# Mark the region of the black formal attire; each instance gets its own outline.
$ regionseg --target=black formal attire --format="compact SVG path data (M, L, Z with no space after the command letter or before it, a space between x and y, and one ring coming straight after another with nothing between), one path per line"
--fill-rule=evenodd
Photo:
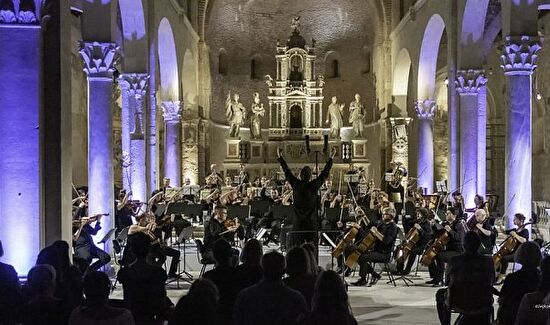
M171 258L170 266L168 270L168 276L176 276L178 267L180 260L180 251L165 245L162 240L159 241L158 243L152 244L149 254L149 259L152 264L161 267L165 262L168 256L172 257ZM154 234L157 238L162 239L162 230L158 228L154 230Z
M514 257L515 253L515 249L514 252L502 256L500 274L505 274L508 267L508 264L515 261ZM510 235L512 231L516 231L517 235L518 235L527 240L529 240L529 233L527 229L525 229L525 228L518 232L516 228L510 230L506 230L505 233L508 235ZM519 248L519 243L518 246Z
M481 241L481 245L479 251L481 254L488 255L492 255L493 251L493 247L496 243L496 236L497 236L496 232L488 219L485 220L482 224L483 229L490 231L491 233L488 237L477 228L477 223L475 217L471 217L467 222L469 229L478 233L480 237Z
M409 230L413 228L414 224L416 221L416 207L413 201L406 201L404 205L405 213L405 215L402 220L403 229L405 234L408 233Z
M227 229L224 224L223 224L215 218L211 218L209 222L205 225L204 243L206 251L205 252L205 257L209 260L214 260L213 258L212 249L216 241L221 238L224 239L230 243L234 243L234 238L235 232L228 232L222 235L221 233L226 231ZM237 249L232 248L233 256L232 262L234 266L238 263L239 253ZM244 230L242 226L236 231L240 231L244 239Z
M132 217L133 213L131 208L127 203L125 206L120 209L121 210L116 209L115 219L116 235L125 228L130 226L133 224L132 219Z
M96 235L101 228L100 221L96 221L94 228L87 224L83 226L79 236L74 243L74 246L76 263L79 267L82 274L86 274L86 270L97 270L106 264L109 263L111 258L109 254L95 246L92 236ZM91 265L93 258L99 259Z
M398 231L398 228L395 222L386 222L382 221L377 225L377 229L383 236L383 241L377 240L372 250L361 255L358 261L360 267L359 274L363 279L368 274L374 274L374 269L370 263L383 263L391 261L391 255Z
M430 277L438 283L444 282L443 281L445 265L452 257L460 255L463 253L463 239L467 230L465 223L462 219L457 219L450 224L444 221L443 225L449 225L452 230L448 233L449 237L449 241L444 250L439 252L435 257L432 263L428 266ZM441 232L436 237L442 234Z
M293 175L286 162L281 156L278 160L285 174L286 180L290 183L293 190L294 202L294 210L296 219L294 223L293 231L313 231L317 230L317 213L320 201L318 191L328 177L334 160L330 158L318 177L310 181L304 181L299 179ZM316 233L311 233L301 234L293 234L291 240L291 246L300 245L305 241L314 242L316 237Z
M450 325L451 309L466 315L477 314L480 316L471 316L470 322L465 320L465 324L489 324L489 314L492 310L493 298L492 300L493 285L495 278L495 274L494 265L491 257L482 255L478 253L465 253L454 257L449 261L447 277L448 288L439 289L436 294L436 302L439 319L442 325Z
M240 287L243 289L259 283L262 278L262 269L260 265L255 265L239 264L236 268L239 277Z
M241 289L240 278L236 269L229 265L223 264L205 273L203 277L212 281L217 286L220 296L218 314L220 324L231 324L233 308L238 294Z
M500 325L514 325L517 313L522 299L525 294L533 292L537 290L540 275L538 270L536 269L522 269L508 275L505 280L498 296L499 307L497 317Z
M22 299L21 289L17 273L11 265L0 262L0 324L5 324L9 325L17 323L18 312L21 307Z
M395 211L396 209L396 214L394 220L397 223L400 216L404 206L405 195L404 197L405 190L402 184L400 182L397 187L394 187L391 182L388 182L386 190L389 197L390 202L394 203ZM399 198L398 199L395 197L399 196Z

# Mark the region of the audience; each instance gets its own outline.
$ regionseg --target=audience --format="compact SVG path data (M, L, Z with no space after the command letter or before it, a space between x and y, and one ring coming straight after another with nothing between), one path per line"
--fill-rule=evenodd
M111 283L106 274L96 271L89 271L85 277L83 285L86 298L86 304L75 308L72 313L69 320L69 325L133 325L134 321L132 315L129 310L120 308L114 308L108 305L109 296L111 289Z
M50 265L37 265L29 271L28 276L27 283L29 295L29 300L23 309L22 320L22 325L40 325L67 324L72 307L65 305L63 301L54 297L56 280L56 273L54 268Z
M137 259L128 266L121 269L118 273L117 277L123 287L124 300L126 304L131 311L137 325L138 324L161 324L168 315L171 303L166 294L165 283L167 278L166 273L161 267L155 266L147 263L146 259L150 248L150 240L144 233L139 233L134 235L130 248Z
M289 250L286 256L286 272L288 276L283 281L287 286L301 293L309 307L310 305L317 278L317 276L311 274L310 261L307 251L304 248L296 246Z
M534 242L527 241L519 246L514 255L515 262L521 264L521 269L507 276L504 281L503 285L498 296L499 307L497 315L497 319L500 325L514 325L516 316L521 300L526 293L534 292L537 288L539 280L539 273L538 268L542 258L539 246Z
M526 293L521 300L518 309L514 325L546 325L548 317L548 310L542 307L544 304L543 300L547 297L550 292L550 257L545 257L540 266L541 272L541 278L538 284L536 291L530 293Z
M301 245L301 247L305 249L308 254L309 259L310 263L310 272L311 274L317 276L320 272L324 271L322 267L318 266L317 257L317 251L315 246L311 243L308 242Z
M346 290L343 282L340 276L334 271L329 270L321 272L316 282L315 288L311 305L311 311L306 321L301 322L308 325L330 325L334 324L345 325L358 325L351 311Z
M8 325L15 324L18 316L18 310L22 303L21 289L17 273L13 266L0 262L0 324L4 324ZM4 254L2 243L0 240L0 259Z
M262 276L262 270L260 264L263 253L263 249L261 243L256 239L249 239L245 245L241 253L240 259L242 263L236 267L237 271L240 281L240 288L246 288L252 285L256 284L261 280Z
M220 323L231 324L232 312L236 298L240 290L240 286L239 277L237 271L232 264L232 260L233 252L230 244L225 239L221 238L214 242L212 250L213 256L216 261L216 268L205 273L203 277L212 281L218 288L220 297L218 314Z
M282 281L285 269L285 259L283 255L277 252L273 251L263 255L261 264L263 272L263 277L261 282L243 290L238 296L235 306L234 315L234 324L242 325L273 324L291 324L296 320L298 316L307 312L307 305L303 296L298 292L287 287Z
M451 259L448 266L447 282L448 288L439 289L436 294L436 305L439 318L442 325L450 325L451 309L462 314L463 324L489 324L489 315L492 311L492 288L495 278L495 271L492 257L479 254L479 250L481 243L481 239L476 232L470 231L464 236L464 253Z
M182 324L189 325L214 325L219 323L217 313L219 298L219 293L215 284L211 281L207 279L198 279L193 282L188 293L180 299L176 306L169 323L169 325L178 325Z

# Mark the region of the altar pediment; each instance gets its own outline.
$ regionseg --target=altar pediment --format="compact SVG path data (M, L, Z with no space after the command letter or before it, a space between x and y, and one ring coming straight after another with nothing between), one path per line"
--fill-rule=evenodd
M307 94L303 91L299 89L293 89L285 96L290 97L298 98L301 97L305 98L308 97L308 94Z

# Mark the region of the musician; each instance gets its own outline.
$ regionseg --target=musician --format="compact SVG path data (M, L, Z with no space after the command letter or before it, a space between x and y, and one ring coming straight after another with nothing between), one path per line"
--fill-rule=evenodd
M358 171L353 163L350 163L348 167L348 172L347 170L346 175L350 175L353 176L358 175ZM351 182L349 182L349 185L352 190L353 194L356 195L357 193L357 186L359 183L355 181Z
M294 210L296 218L294 226L294 231L312 231L316 230L317 216L319 201L318 192L324 181L329 178L330 169L332 168L333 160L336 154L336 149L332 148L330 157L322 171L317 178L311 180L312 176L312 169L308 166L303 167L300 173L300 180L293 175L282 155L282 148L277 149L278 160L285 174L286 180L290 183L293 190L294 198ZM296 244L300 244L304 241L314 241L316 234L302 234L294 237Z
M223 205L217 205L215 209L215 215L208 223L205 228L204 237L204 243L207 250L207 254L211 255L214 244L220 238L224 239L230 243L234 242L235 233L237 233L240 240L244 240L244 229L240 225L237 218L232 226L226 227L228 219L227 216L227 207ZM238 259L239 250L233 249L233 254Z
M174 249L165 245L163 241L160 240L162 236L162 230L156 226L154 214L144 213L136 216L137 224L130 226L128 234L128 241L132 241L132 235L139 233L143 233L148 236L151 241L151 247L148 258L151 265L162 266L166 260L167 255L168 256L172 257L168 271L168 278L175 278L179 277L177 271L180 260L180 254L179 250ZM132 258L124 256L122 260L126 263L131 262Z
M454 191L452 194L453 201L451 206L457 210L457 217L462 218L464 217L464 199L460 191Z
M453 257L463 253L463 239L467 230L466 222L461 218L458 217L458 209L449 206L446 211L446 220L442 223L444 230L449 234L449 241L446 246L446 248L438 253L432 263L428 267L431 279L425 283L435 286L441 286L443 281L445 263L447 263ZM443 233L441 232L433 238L437 238Z
M369 286L375 285L381 277L381 275L375 271L371 264L378 262L383 263L389 261L391 258L391 254L398 231L398 227L394 222L394 218L396 213L395 208L383 208L382 216L383 220L375 226L371 226L383 235L382 241L378 240L375 244L373 250L370 251L363 254L359 257L358 263L360 267L359 273L360 277L353 285L358 286L362 286L367 283L366 278L367 274L371 274L371 280Z
M102 214L92 216L91 218L81 218L73 220L73 228L74 232L73 241L75 261L83 274L89 270L95 271L110 262L111 256L104 251L98 248L95 244L92 236L95 236L101 228L101 223L100 221ZM99 259L91 265L91 263L94 258ZM94 222L96 223L92 228L91 224Z
M88 195L86 191L84 189L80 188L77 193L78 195L76 198L72 200L73 210L73 219L77 218L81 218L87 216L88 214Z
M239 169L239 175L238 173L239 180L241 184L247 184L251 181L248 180L250 179L249 174L246 170L245 165L246 164L240 164Z
M217 165L215 164L211 164L210 168L211 172L206 178L206 183L205 187L213 190L214 189L221 189L221 188L223 184L223 179L221 175L217 171Z
M494 241L496 237L491 226L486 213L485 209L477 209L474 214L474 216L469 219L467 223L469 230L478 233L481 239L481 243L480 254L492 255L493 249Z
M410 252L407 261L405 268L403 270L403 263L398 263L397 268L397 273L403 275L408 275L415 261L417 256L422 254L426 246L432 237L433 233L430 221L429 220L429 211L425 208L416 209L416 222L413 226L418 230L420 237L419 241L417 243Z
M402 215L403 211L405 195L405 190L402 184L402 180L403 176L406 176L406 171L404 167L400 164L396 164L393 172L392 181L387 183L386 192L388 194L390 202L393 203L397 212L395 222L397 222L399 215Z
M171 181L170 178L166 177L164 177L163 180L163 185L161 189L159 190L163 190L162 191L164 195L166 193L166 189L168 188L172 188L171 184L170 186Z
M127 192L124 189L119 192L118 198L116 201L115 224L116 230L115 236L117 236L119 232L123 229L132 225L133 224L132 217L134 215L134 211L129 203L129 199L132 194L131 190Z
M503 255L501 261L500 274L499 274L496 282L497 284L503 281L508 267L508 263L516 261L514 259L515 251L519 245L529 240L529 231L525 227L525 216L519 212L514 215L513 224L516 226L512 229L506 230L503 232L508 235L513 236L516 240L518 244L510 254ZM501 224L501 230L503 230Z

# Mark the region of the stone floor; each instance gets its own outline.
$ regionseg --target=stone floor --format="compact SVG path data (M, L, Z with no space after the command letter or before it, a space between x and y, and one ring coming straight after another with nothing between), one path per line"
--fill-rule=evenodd
M439 324L435 306L435 293L437 289L423 283L429 279L426 270L420 268L416 276L411 277L415 284L406 287L403 281L397 283L397 287L386 283L387 279L385 274L375 287L359 287L349 286L348 291L353 312L359 324L385 325L398 324ZM197 260L195 246L186 247L185 269L196 278L200 270L200 266ZM190 285L182 280L179 284L173 283L167 285L168 294L174 303L187 292ZM320 248L320 265L327 268L331 266L330 256L327 248ZM120 284L113 293L111 298L122 298L122 290ZM353 275L346 280L351 283L358 279ZM268 249L275 249L278 247L271 247ZM181 265L183 269L183 260Z

